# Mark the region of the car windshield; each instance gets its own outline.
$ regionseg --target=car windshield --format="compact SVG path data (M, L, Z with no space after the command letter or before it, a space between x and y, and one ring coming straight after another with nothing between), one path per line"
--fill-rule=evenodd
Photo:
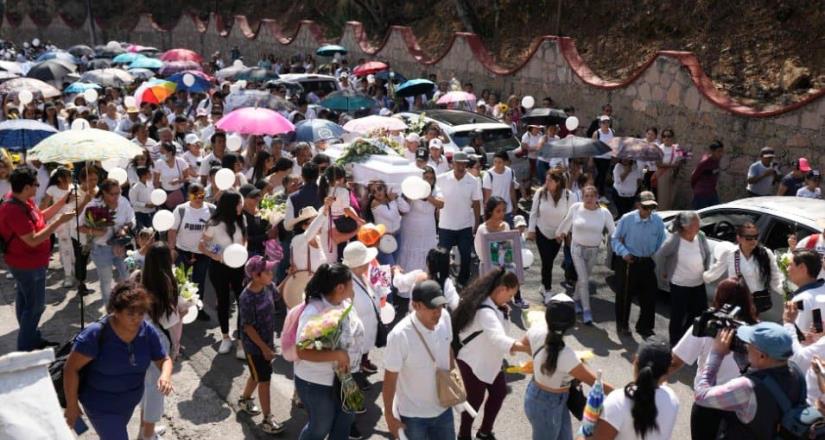
M509 128L503 128L499 129L493 129L483 130L481 133L485 150L487 153L495 153L502 150L506 151L514 149L519 146L519 142L514 136ZM460 148L467 146L475 133L474 131L453 132L451 136L454 143Z
M336 91L337 87L334 81L328 80L313 80L311 81L301 81L299 82L303 88L306 93L313 92L319 97L323 97L332 92Z

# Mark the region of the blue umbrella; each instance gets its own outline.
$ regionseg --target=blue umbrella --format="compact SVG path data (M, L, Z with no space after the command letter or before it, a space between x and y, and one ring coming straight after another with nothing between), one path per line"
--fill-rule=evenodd
M91 89L99 89L103 88L100 85L92 83L75 82L67 86L64 90L64 94L75 94L82 93L86 90Z
M310 120L303 120L295 124L296 141L301 142L315 142L323 140L337 139L347 132L339 125L331 121L324 119L314 119Z
M374 107L376 103L373 99L366 95L349 90L343 90L331 93L324 98L320 103L320 105L329 109L339 111L350 112L362 109L366 109Z
M145 55L138 53L130 52L122 53L114 57L112 60L113 63L122 64L129 64L141 58L145 58Z
M153 69L159 69L164 66L163 61L153 58L145 57L145 56L134 60L127 68L132 69L140 68Z
M398 84L407 81L407 78L400 73L387 70L379 72L374 75L376 79L380 79L384 81L388 81L392 80L392 82Z
M0 123L0 145L12 151L26 151L32 148L44 139L52 135L57 133L57 129L52 126L36 120L24 119L19 119L15 120L10 120Z
M348 53L347 49L339 45L326 45L319 47L316 51L316 55L320 56L331 57L338 53L344 55Z
M395 94L399 96L415 96L423 94L431 95L434 91L435 84L433 82L426 79L414 79L412 80L408 80L399 85L395 90Z
M57 59L63 61L69 62L76 65L80 64L80 60L79 60L68 52L56 51L51 51L41 54L35 61L40 62L52 59Z
M207 92L211 89L211 85L210 81L203 77L203 73L196 71L182 71L184 72L179 72L167 78L167 80L177 84L177 90L198 93L203 93ZM191 87L186 85L183 80L184 76L189 74L194 78L195 82Z

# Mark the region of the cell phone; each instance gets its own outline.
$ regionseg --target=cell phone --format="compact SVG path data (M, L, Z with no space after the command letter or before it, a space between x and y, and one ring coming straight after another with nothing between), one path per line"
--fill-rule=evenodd
M804 304L802 300L795 302L796 309L800 311L803 311L804 309Z
M813 317L813 324L816 331L816 333L822 333L823 331L823 325L822 318L821 309L817 308L812 311Z
M86 432L89 429L82 416L78 416L75 423L74 428L75 433L79 436Z

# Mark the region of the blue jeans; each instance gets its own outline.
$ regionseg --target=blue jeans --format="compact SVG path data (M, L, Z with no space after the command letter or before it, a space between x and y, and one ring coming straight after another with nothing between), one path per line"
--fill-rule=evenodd
M458 246L460 257L460 269L457 282L464 286L469 278L471 265L471 253L473 245L473 235L472 228L466 228L459 230L453 230L438 228L439 242L439 246L443 247L449 251L454 246Z
M91 424L95 431L101 439L112 440L129 440L127 429L128 422L131 419L132 413L127 414L101 413L90 411L84 407L87 416Z
M404 433L409 440L452 440L456 438L452 408L448 408L441 415L430 418L422 418L401 416L401 420L404 425Z
M91 258L96 266L100 284L101 296L105 307L108 303L112 287L113 274L113 267L117 272L117 276L116 281L121 281L126 279L129 275L123 258L117 257L114 255L112 247L108 245L104 246L94 244L91 251Z
M541 186L543 184L544 186L547 172L550 168L550 163L542 160L538 160L537 163L537 172L536 170L537 176Z
M342 410L341 403L332 386L327 386L305 381L295 375L294 381L296 390L308 413L308 421L300 433L299 440L324 440L328 435L330 440L348 440L351 426L354 421L355 416Z
M569 393L553 393L540 389L532 380L528 385L524 400L524 410L533 431L532 440L572 440L573 436L570 415L567 405Z
M16 282L16 289L15 312L19 327L17 346L17 351L28 351L37 349L42 340L38 327L41 316L45 309L46 274L47 268L45 267L34 269L17 269L9 268Z

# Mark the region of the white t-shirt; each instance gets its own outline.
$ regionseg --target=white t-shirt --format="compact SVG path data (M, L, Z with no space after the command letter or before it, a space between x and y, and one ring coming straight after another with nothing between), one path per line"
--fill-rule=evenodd
M534 324L529 328L527 334L533 356L533 368L534 380L541 385L546 387L558 389L568 387L573 379L569 372L580 364L574 350L566 345L559 353L557 359L556 368L553 374L548 376L541 370L547 358L547 350L545 346L545 342L548 332L548 328L546 322L542 321Z
M443 155L437 163L430 157L428 158L427 165L433 168L437 176L450 170L450 166L448 160Z
M572 243L582 246L591 247L600 247L605 231L608 236L613 233L615 229L615 225L610 211L602 207L592 210L585 208L584 204L580 202L573 205L562 222L557 229L557 233L569 233L572 229Z
M294 375L305 381L326 386L332 386L334 379L336 362L315 362L298 359L294 363ZM314 301L306 305L299 319L299 323L297 329L296 339L299 339L303 329L312 317L319 315L330 308L344 308L349 305L344 303L337 306L333 306L329 303L325 301ZM355 315L351 312L350 316Z
M554 239L556 235L556 230L567 214L571 206L578 202L576 197L570 190L564 189L557 204L553 199L551 195L544 189L535 191L529 217L528 228L528 232L535 232L537 228L541 234L550 239Z
M234 233L232 237L229 236L225 223L221 222L216 225L208 225L203 233L205 237L207 237L212 252L219 254L228 246L232 244L243 244L244 241L243 234L239 226L236 223Z
M409 417L430 418L438 416L447 409L439 404L436 383L436 369L449 369L450 359L450 345L452 338L452 332L450 316L446 310L442 310L441 317L433 330L428 329L419 321L414 312L402 319L389 334L384 354L385 370L398 373L396 392L394 398L399 415ZM427 347L435 358L435 364L427 353ZM426 348L417 333L416 328L426 342Z
M200 164L198 172L198 175L204 177L209 176L209 173L212 166L210 162L217 162L217 166L220 166L221 159L217 158L214 153L210 153L204 157L200 160Z
M209 203L203 203L202 207L197 209L191 206L189 201L178 206L174 212L174 221L172 229L177 231L175 246L178 249L189 252L197 253L201 253L198 249L198 245L202 237L215 206Z
M174 166L170 167L164 158L159 159L155 162L154 173L160 175L161 188L167 191L179 190L183 185L183 175L189 166L183 158L176 157ZM171 182L177 178L178 183L173 183Z
M680 242L678 250L677 259L678 263L670 280L674 285L685 287L694 287L704 284L703 276L704 268L702 256L700 250L698 237L691 241L686 240L680 237Z
M503 198L506 203L506 213L511 213L513 210L513 203L511 199L511 189L513 185L514 177L514 173L510 167L505 167L503 173L499 174L492 168L486 171L482 178L482 190L491 190L491 196L497 196Z
M631 165L631 170L627 175L624 180L621 180L621 175L626 171L625 166L621 163L617 163L614 168L613 173L613 187L618 193L620 197L631 197L635 196L638 186L638 181L642 178L642 174L638 167L635 163Z
M813 191L809 190L806 186L802 186L804 187L799 188L796 194L797 197L820 199L822 198L821 189L817 187Z
M334 197L335 199L330 208L332 217L337 218L343 215L345 210L351 206L350 201L350 193L346 188L340 187L329 188L328 195Z
M475 214L473 208L473 202L482 200L480 185L475 177L467 173L459 180L456 179L454 172L450 171L439 175L437 179L439 190L443 198L444 204L439 216L439 228L455 231L473 227L475 223Z
M694 383L694 387L698 386L700 376L711 350L714 339L693 336L693 326L691 325L678 343L673 348L672 353L688 365L695 365L698 361ZM723 384L734 378L741 376L739 369L734 359L733 354L729 354L723 358L717 376L716 384Z
M629 440L642 439L635 433L631 412L633 405L633 400L626 397L623 388L618 388L609 394L605 400L601 419L608 423L617 431L616 440ZM657 415L656 419L658 430L648 432L643 440L670 440L675 423L679 407L679 400L675 393L666 385L660 385L655 392L655 402L657 410Z
M607 133L604 133L600 128L595 132L597 135L597 139L601 141L606 144L614 137L614 133L612 128L609 128ZM595 156L593 158L602 159L608 159L612 158L612 153L609 151L601 155Z
M528 131L523 134L521 141L522 145L526 147L527 153L529 159L536 159L539 151L542 145L540 142L543 136L541 133L534 135Z

